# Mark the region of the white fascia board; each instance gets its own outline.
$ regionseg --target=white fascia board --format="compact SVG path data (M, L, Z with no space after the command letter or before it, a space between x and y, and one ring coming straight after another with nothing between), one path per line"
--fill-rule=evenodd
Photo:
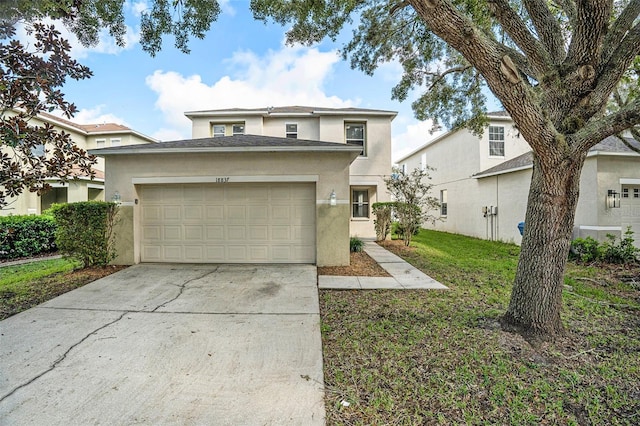
M514 168L507 169L495 172L484 174L476 175L472 176L473 178L478 179L494 176L510 173L525 170L532 169L533 165L531 163L530 165L522 166Z
M127 146L126 149L113 149L107 148L92 150L88 150L89 154L100 156L111 155L150 154L182 154L205 153L228 153L279 152L354 152L361 153L362 147L355 147L345 144L344 146L328 147L321 147L315 146L311 147L297 146L273 147L245 147L241 146L233 147L212 147L174 148L140 149L135 145Z
M632 157L636 157L640 156L640 154L639 154L635 152L619 152L599 151L589 151L587 155L587 157L599 156L611 156Z
M184 113L185 116L190 117L210 117L212 118L220 116L228 117L229 116L257 116L269 114L269 110L240 111L234 111L228 110L230 111L188 111Z
M394 111L373 110L373 111L356 110L350 111L340 110L336 111L330 110L314 110L313 113L315 115L328 115L359 116L389 116L396 117L398 113Z
M87 186L89 188L93 189L97 189L104 190L104 184L101 185L92 183L88 183Z

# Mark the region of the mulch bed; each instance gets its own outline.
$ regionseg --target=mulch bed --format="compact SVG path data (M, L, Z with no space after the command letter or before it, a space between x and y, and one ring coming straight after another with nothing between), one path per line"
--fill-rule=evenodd
M377 262L375 262L366 252L351 253L350 266L324 267L318 267L318 275L349 276L391 277Z

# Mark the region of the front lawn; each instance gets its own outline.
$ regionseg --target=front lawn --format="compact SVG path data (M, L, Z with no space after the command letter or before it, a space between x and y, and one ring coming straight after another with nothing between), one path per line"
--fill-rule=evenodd
M53 259L14 266L8 266L0 267L0 320L35 306L61 294L79 287L118 270L123 267L88 268L77 270L80 262L64 259Z
M533 346L518 335L501 331L498 320L507 307L519 251L518 246L474 239L462 236L422 230L410 248L392 244L389 248L432 277L450 287L450 291L320 291L325 370L327 424L512 424L516 425L561 424L640 424L640 269L586 267L570 264L567 275L563 315L567 334L554 342Z

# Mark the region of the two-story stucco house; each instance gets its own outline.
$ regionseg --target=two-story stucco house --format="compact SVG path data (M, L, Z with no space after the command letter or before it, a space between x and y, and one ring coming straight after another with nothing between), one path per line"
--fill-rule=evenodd
M465 129L449 132L427 143L410 154L398 160L398 164L409 170L427 165L437 169L431 173L434 195L441 200L440 220L434 224L424 223L426 227L483 238L521 243L521 237L517 224L525 220L527 200L532 171L532 156L529 146L519 134L513 122L505 112L489 113L490 124L481 137L475 136ZM574 238L590 236L603 241L608 233L619 236L631 225L636 237L636 244L640 244L640 155L631 150L615 137L609 137L592 148L587 157L581 176L579 202L577 208L574 227ZM639 142L630 140L633 144L640 146Z
M193 138L150 145L111 147L90 152L105 158L107 198L118 191L122 200L116 263L130 264L141 262L235 263L314 263L320 266L349 265L349 236L375 237L371 204L389 199L383 179L391 170L391 124L396 112L353 108L333 109L296 106L258 109L236 109L186 112L193 123Z
M39 214L55 203L75 202L105 199L104 190L104 162L103 158L98 158L97 162L93 167L96 175L92 178L79 174L65 183L55 178L49 179L48 183L53 188L41 196L27 191L16 197L7 199L8 205L0 211L0 215L8 215ZM51 124L59 131L63 131L69 134L73 142L80 148L86 150L101 148L153 143L158 141L124 126L114 123L92 124L82 125L46 113L42 113L30 121L32 125L41 125L46 122Z
M185 115L192 120L192 138L228 136L238 134L260 135L353 144L361 146L361 153L351 165L349 172L349 194L341 194L341 202L347 202L351 205L350 235L369 239L375 237L375 230L370 205L380 201L390 201L383 179L391 173L391 122L398 113L390 111L355 108L331 108L296 106L286 106L255 109L232 109L197 111L186 112Z

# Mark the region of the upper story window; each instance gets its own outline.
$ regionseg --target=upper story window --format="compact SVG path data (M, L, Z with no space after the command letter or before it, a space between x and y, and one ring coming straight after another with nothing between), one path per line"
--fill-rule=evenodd
M297 124L293 123L287 123L286 126L286 138L297 138L298 136L298 131Z
M219 124L212 124L212 133L213 137L221 137L229 135L238 135L245 134L245 123L221 123Z
M96 147L99 148L104 148L106 145L106 139L96 139Z
M232 135L241 135L245 133L245 127L244 123L240 123L236 124L233 124L232 127Z
M366 137L365 123L345 123L345 127L346 143L357 145L361 145L362 149L360 156L367 156Z
M504 130L504 126L489 126L489 156L494 157L504 157L505 153Z
M36 157L44 157L45 155L45 145L43 144L38 144L31 148L31 154Z
M114 147L121 146L121 139L119 138L111 138L110 143L111 141L111 146Z
M220 137L225 136L226 132L225 134L226 126L223 124L215 124L217 125L213 125L213 137Z

